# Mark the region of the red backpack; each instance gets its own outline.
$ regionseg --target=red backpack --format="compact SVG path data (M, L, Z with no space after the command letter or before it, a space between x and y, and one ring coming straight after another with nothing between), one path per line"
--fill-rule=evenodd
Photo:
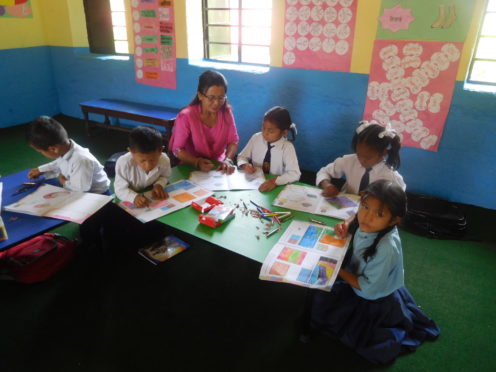
M0 275L2 279L7 279L25 283L31 283L43 281L55 274L73 258L75 253L75 245L73 241L58 234L44 233L6 250L0 253Z

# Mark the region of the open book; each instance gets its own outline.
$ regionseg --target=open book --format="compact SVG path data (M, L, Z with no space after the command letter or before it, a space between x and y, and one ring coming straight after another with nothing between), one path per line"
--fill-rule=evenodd
M336 279L346 253L351 238L341 239L334 235L334 231L332 227L317 225L302 221L293 221L267 256L262 266L259 278L264 280L289 283L301 286L329 291Z
M141 249L137 252L150 262L156 265L165 261L187 249L191 246L190 245L173 235L169 235L147 247Z
M145 192L143 195L150 200L151 204L147 207L141 208L136 208L132 202L122 201L118 203L119 206L142 222L145 223L153 220L190 205L194 201L207 197L213 194L212 192L201 187L187 180L181 180L167 186L163 189L170 195L167 199L161 200L154 199L152 195L152 191Z
M48 184L43 184L32 193L12 204L5 206L4 209L8 211L22 213L39 216L50 217L73 222L80 224L106 204L112 200L112 196L91 193L77 192L73 192L66 189Z
M325 197L321 195L322 190L313 187L289 184L282 190L273 202L273 205L290 209L342 219L346 219L356 213L359 205L359 195L341 193L334 197Z
M248 174L242 171L236 170L230 175L224 174L219 171L213 171L207 172L197 171L191 172L189 180L209 190L213 191L236 190L249 190L251 189L256 190L265 180L265 179L262 169L256 167L256 172L252 174Z

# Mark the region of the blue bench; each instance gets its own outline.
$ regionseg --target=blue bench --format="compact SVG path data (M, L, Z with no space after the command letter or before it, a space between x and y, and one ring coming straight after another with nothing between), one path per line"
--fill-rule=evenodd
M91 122L93 126L116 130L127 131L132 130L132 126L130 127L123 126L119 123L112 125L110 121L110 117L120 118L155 125L161 127L164 134L165 143L168 145L172 131L174 120L180 110L172 108L133 102L115 99L97 99L80 103L81 108L84 116L85 122L86 132L89 137L90 133L90 128L89 113L104 115L105 119L103 123Z

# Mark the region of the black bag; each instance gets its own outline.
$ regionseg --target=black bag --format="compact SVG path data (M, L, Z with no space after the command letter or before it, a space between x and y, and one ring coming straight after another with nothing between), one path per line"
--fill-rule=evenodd
M422 195L408 194L408 208L406 216L402 219L401 227L408 231L431 238L446 239L461 239L464 235L467 229L467 222L466 217L459 207L452 203L438 198Z
M110 156L106 161L104 165L104 169L108 176L108 177L113 178L115 177L115 167L117 159L121 156L127 153L125 152L117 152Z

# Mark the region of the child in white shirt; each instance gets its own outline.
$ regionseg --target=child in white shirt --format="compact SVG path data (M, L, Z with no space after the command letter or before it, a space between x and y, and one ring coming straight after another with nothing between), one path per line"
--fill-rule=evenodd
M400 156L399 152L401 147L400 138L397 133L388 126L384 127L375 122L362 121L357 129L352 141L352 147L355 153L343 156L338 158L333 162L324 167L317 173L316 184L323 189L322 195L328 197L337 195L340 190L330 182L336 178L345 178L346 182L344 186L344 191L353 194L357 194L368 186L368 184L378 180L383 179L395 182L405 191L406 186L401 175L396 171L400 166Z
M152 196L157 199L166 199L168 196L164 189L171 174L170 160L166 154L162 152L163 148L163 141L161 133L152 127L140 126L132 130L129 136L129 142L128 153L120 157L116 163L116 173L114 185L115 192L119 200L133 202L137 208L146 207L151 201L137 192L153 184Z
M110 181L101 164L87 149L80 146L69 138L65 128L56 120L47 116L41 116L30 123L26 135L27 142L34 149L48 158L56 160L29 171L28 178L35 179L43 174L47 178L53 178L57 177L61 185L66 189L72 191L99 193L107 193L110 183Z
M293 182L298 181L301 174L295 149L293 145L287 138L288 132L291 131L293 142L296 136L296 126L292 122L288 110L279 106L275 106L264 114L262 132L255 133L238 156L237 162L240 169L250 174L255 172L255 167L261 167L265 173L269 173L277 176L264 182L258 189L263 192L272 190L278 185L282 185Z

